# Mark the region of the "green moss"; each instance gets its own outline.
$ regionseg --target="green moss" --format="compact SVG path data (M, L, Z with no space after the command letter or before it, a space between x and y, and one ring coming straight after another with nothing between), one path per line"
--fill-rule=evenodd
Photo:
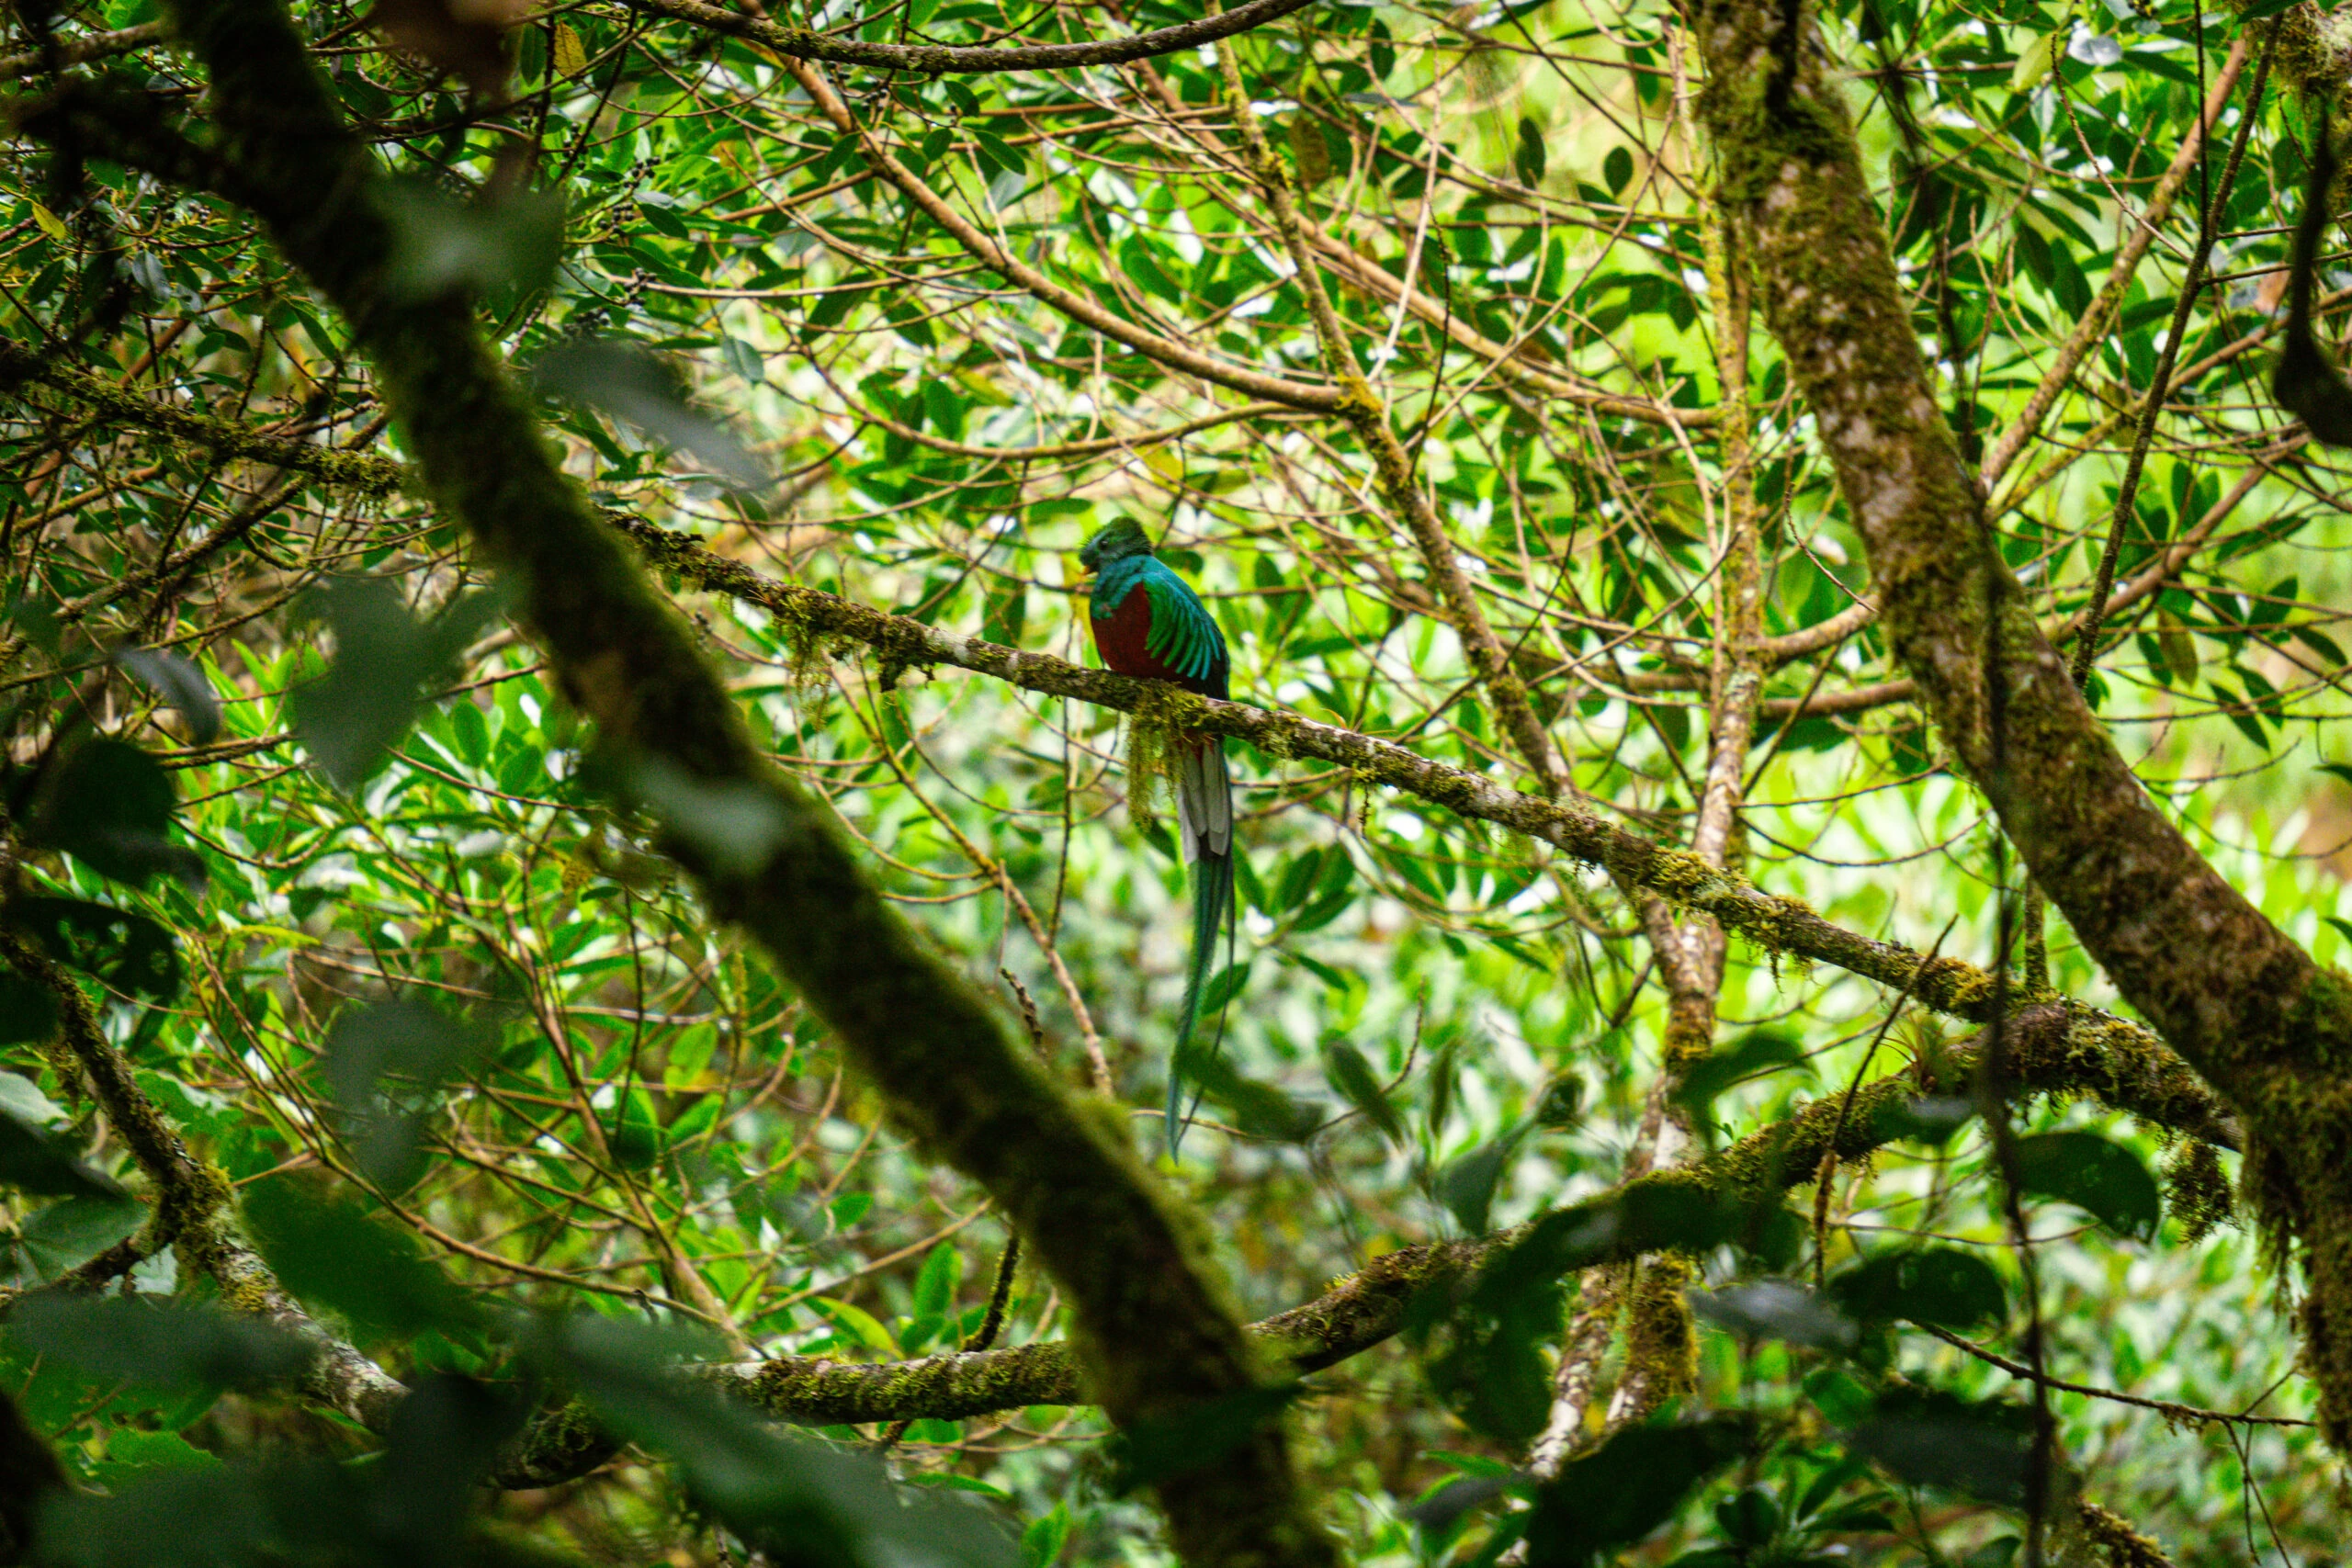
M2182 1227L2186 1240L2193 1246L2222 1224L2233 1223L2235 1211L2233 1191L2214 1147L2199 1139L2182 1140L2164 1174L2166 1208Z
M1648 1414L1667 1400L1686 1394L1697 1387L1698 1350L1695 1328L1686 1293L1698 1281L1695 1265L1677 1254L1653 1258L1643 1266L1630 1297L1627 1325L1626 1379L1639 1390L1634 1418Z

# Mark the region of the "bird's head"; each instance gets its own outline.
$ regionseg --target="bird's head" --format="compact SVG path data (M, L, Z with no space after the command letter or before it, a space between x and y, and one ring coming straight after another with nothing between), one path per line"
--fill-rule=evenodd
M1099 572L1112 561L1131 557L1152 555L1153 547L1139 524L1128 517L1121 517L1100 530L1088 540L1080 552L1080 564L1090 572Z

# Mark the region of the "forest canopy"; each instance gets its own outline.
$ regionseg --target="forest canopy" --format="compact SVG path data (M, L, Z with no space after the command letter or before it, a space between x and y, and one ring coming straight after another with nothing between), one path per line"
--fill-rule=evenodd
M2352 60L2335 14L2278 0L1705 0L1001 5L995 0L17 0L0 64L0 1562L69 1564L771 1563L2245 1565L2333 1557L2352 1407L2352 921L2334 914L2352 861L2340 462L2352 398L2332 360L2352 298L2330 127ZM1150 547L1150 615L1186 615L1196 674L1117 642L1091 539L1125 524ZM1220 753L1233 778L1229 901L1201 850L1197 768Z

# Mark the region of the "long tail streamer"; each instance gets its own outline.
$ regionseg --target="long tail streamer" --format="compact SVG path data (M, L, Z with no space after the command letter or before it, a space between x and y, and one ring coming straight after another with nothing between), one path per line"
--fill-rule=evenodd
M1193 944L1175 1048L1170 1067L1165 1124L1168 1156L1174 1160L1192 1113L1183 1101L1186 1084L1199 1084L1221 1050L1225 1008L1230 1004L1230 992L1219 1002L1217 1035L1196 1056L1193 1040L1220 934L1231 934L1235 896L1232 831L1231 782L1221 740L1210 739L1179 755L1176 789L1182 851L1192 863Z

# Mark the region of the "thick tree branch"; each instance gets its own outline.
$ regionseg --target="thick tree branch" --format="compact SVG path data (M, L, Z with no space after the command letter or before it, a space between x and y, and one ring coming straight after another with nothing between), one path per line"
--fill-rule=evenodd
M381 173L343 119L277 0L172 0L175 28L205 66L221 140L277 244L349 321L428 488L519 587L524 617L544 648L568 697L597 724L602 750L650 796L726 802L730 818L765 823L719 843L683 827L669 842L718 919L745 929L825 1021L916 1141L995 1196L1070 1303L1089 1382L1121 1426L1163 1421L1259 1384L1257 1360L1196 1243L1113 1122L1081 1111L1006 1033L985 1002L928 952L869 883L821 808L758 756L732 699L620 543L557 467L526 400L509 383L459 299L402 301L387 284L392 236L376 197ZM1298 1494L1282 1429L1273 1424L1158 1487L1177 1549L1207 1564L1328 1564L1332 1550Z
M1062 70L1124 63L1192 49L1246 32L1306 8L1316 0L1254 0L1229 12L1125 38L1078 43L968 46L889 44L839 38L719 8L695 0L627 0L639 11L688 22L708 30L750 39L788 58L932 75Z
M2290 942L2209 864L2144 790L2086 705L1993 547L1975 486L1939 408L1846 112L1802 17L1770 0L1708 0L1700 21L1711 83L1706 112L1729 194L1755 223L1758 289L1865 543L1890 643L1962 763L1984 792L2041 887L2122 991L2188 1061L2245 1111L2256 1156L2252 1185L2274 1235L2301 1237L2312 1284L2306 1314L2310 1362L2323 1391L2323 1424L2339 1448L2352 1442L2352 1101L2342 1064L2352 1059L2352 992ZM2000 669L2005 742L1996 752L1986 656L1989 625Z
M37 50L0 57L0 80L17 80L35 75L53 66L78 65L129 53L165 40L169 35L169 24L157 20L118 30L56 40L53 51Z
M1033 1405L1088 1403L1084 1371L1067 1343L1047 1342L997 1350L943 1354L902 1362L853 1363L786 1357L761 1362L705 1367L701 1375L780 1421L799 1425L874 1424L913 1418L965 1419ZM1841 1161L1865 1160L1888 1144L1888 1115L1923 1092L1964 1089L1976 1070L1976 1048L1962 1044L1939 1064L1924 1063L1861 1087L1849 1107L1843 1093L1829 1095L1701 1160L1633 1179L1616 1190L1671 1185L1752 1199L1808 1184L1825 1154L1834 1150ZM1415 1299L1466 1277L1498 1248L1526 1234L1525 1224L1481 1238L1407 1247L1378 1258L1315 1300L1250 1325L1248 1331L1295 1374L1309 1374L1358 1355L1401 1332ZM2109 1096L2115 1084L2104 1068L2074 1045L2063 1009L2038 1006L2014 1020L2009 1043L2020 1084L2040 1094ZM552 1485L602 1463L616 1448L583 1411L566 1405L540 1420L503 1469L499 1484L515 1488Z

